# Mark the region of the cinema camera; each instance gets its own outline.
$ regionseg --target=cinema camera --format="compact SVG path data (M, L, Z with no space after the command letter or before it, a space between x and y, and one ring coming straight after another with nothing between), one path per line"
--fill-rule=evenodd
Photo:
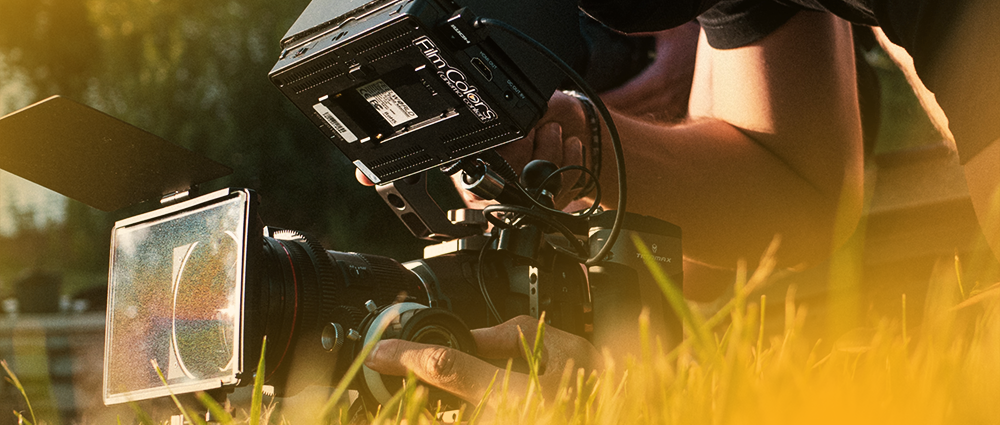
M551 208L563 171L543 162L530 163L519 177L491 148L523 137L545 111L546 100L568 74L594 101L615 139L621 193L618 211L624 211L625 191L621 148L606 108L569 65L579 54L577 14L573 1L314 0L289 30L270 79L378 188L379 193L415 236L437 242L426 248L424 258L403 263L382 256L326 250L303 232L266 227L257 216L258 198L252 190L231 188L195 196L197 185L230 173L227 168L85 106L56 96L0 119L0 167L107 212L132 206L146 211L115 223L111 243L103 400L110 404L202 391L223 395L262 374L277 396L291 395L308 384L333 384L375 335L449 346L475 355L477 349L468 329L494 325L521 314L544 316L549 325L592 339L595 343L620 345L637 340L630 332L642 307L649 308L676 337L680 330L630 237L639 236L677 285L681 280L680 229L654 218L592 208L572 215ZM467 189L500 203L478 210L442 211L427 193L426 170L436 168L462 173ZM389 398L401 381L365 368L352 384L365 408L372 409ZM263 337L267 338L265 370L257 370ZM457 400L435 395L448 408L457 407ZM166 386L150 363L162 368Z

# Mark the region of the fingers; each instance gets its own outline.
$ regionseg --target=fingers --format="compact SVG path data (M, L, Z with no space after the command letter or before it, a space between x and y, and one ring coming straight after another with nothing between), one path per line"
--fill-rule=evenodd
M492 380L496 377L498 386L501 381L505 371L461 351L442 346L421 344L397 339L388 339L380 342L366 360L365 365L382 374L402 376L411 371L424 382L454 394L471 403L477 403L483 399ZM511 388L526 387L527 383L525 376L511 374Z
M498 152L519 172L524 165L535 159L547 160L560 167L568 165L583 165L581 153L581 145L578 137L574 136L564 138L563 128L558 122L549 122L534 129L527 137L497 148Z
M454 394L472 404L482 401L491 382L496 378L495 389L503 382L505 371L480 359L457 350L441 346L421 344L397 339L382 340L365 361L366 366L385 375L404 376L410 370L423 382ZM544 331L544 347L539 375L543 393L547 399L551 399L559 388L563 374L581 368L587 373L603 369L602 358L595 348L584 338L547 326ZM525 353L521 341L521 332L530 349L533 345L538 326L538 320L529 316L519 316L491 328L471 330L478 346L478 355L485 358L525 358ZM508 378L508 394L526 394L530 376L512 372ZM489 403L492 407L496 399L490 399ZM551 364L550 368L544 367L546 363Z
M549 161L560 167L563 166L564 146L562 127L557 122L550 122L537 128L533 159L539 159Z
M494 359L515 358L524 358L525 354L519 334L523 332L530 349L534 342L538 324L538 320L530 316L522 315L490 328L476 329L471 330L472 335L476 342L478 354L482 357Z
M583 144L581 140L573 135L563 140L564 162L563 166L575 165L586 166L584 157ZM571 202L576 194L573 188L582 176L582 171L573 170L563 173L562 180L562 188L555 201L556 207L561 207Z
M519 173L527 163L534 159L548 160L558 167L573 165L586 166L583 144L580 137L588 137L589 131L580 102L574 98L557 92L550 100L548 111L535 128L524 138L499 147L495 150ZM571 171L562 175L562 185L556 200L556 207L566 206L575 194L571 190L581 176L580 171ZM464 195L467 205L476 207L476 200Z
M538 319L526 315L522 315L490 328L470 330L477 345L477 354L484 358L525 358L526 354L519 338L522 331L529 350L533 349L538 327ZM603 357L591 343L583 337L549 326L544 326L543 348L540 372L545 373L545 364L561 365L572 359L578 367L589 369L603 369Z
M526 137L499 147L496 150L519 174L525 165L533 159L536 130L531 130Z
M549 100L547 113L539 120L540 125L552 121L557 122L562 126L564 135L575 135L579 137L583 137L589 133L589 127L586 120L585 114L578 99L558 91Z
M538 328L538 319L526 315L522 315L490 328L470 330L477 345L477 354L481 357L491 359L505 359L509 358L526 359L528 351L533 350ZM543 343L541 357L539 361L539 372L544 373L547 369L549 355L547 344ZM528 347L523 346L521 338L522 332ZM545 328L547 332L553 328Z

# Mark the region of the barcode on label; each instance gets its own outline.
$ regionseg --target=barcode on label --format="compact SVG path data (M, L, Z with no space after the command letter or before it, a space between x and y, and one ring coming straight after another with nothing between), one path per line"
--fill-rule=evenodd
M381 80L375 80L375 81L360 87L357 90L380 115L392 126L396 126L417 118L417 114L406 104L400 96L389 87L386 83Z
M351 143L356 142L358 139L356 135L346 127L340 119L328 108L321 103L313 105L313 108L329 127L343 138L346 142Z

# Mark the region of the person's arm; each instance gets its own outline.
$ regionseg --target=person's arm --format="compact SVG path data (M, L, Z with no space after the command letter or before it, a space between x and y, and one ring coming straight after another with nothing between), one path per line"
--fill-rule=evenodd
M857 106L850 27L829 15L802 12L767 38L742 48L723 51L711 49L702 38L691 101L692 120L677 126L654 125L617 114L615 118L622 132L629 175L629 211L661 218L682 226L685 253L699 260L731 268L738 258L756 259L777 232L785 237L780 255L786 264L819 260L852 231L859 215L862 178L860 121ZM454 350L402 341L384 341L365 364L383 373L400 374L410 369L425 381L476 402L497 369ZM538 129L548 122L560 122L560 132L537 131L534 138L508 145L503 153L516 167L531 158L544 158L537 149L560 146L560 150L580 147L563 141L589 140L577 99L557 94L550 102L550 110ZM565 340L563 331L550 333L560 338L546 341L546 350L559 350L561 360L576 359L576 366L600 368L586 361L595 359L593 347L577 339ZM517 341L508 324L473 332L478 344L497 347L510 346ZM608 207L616 204L616 183L611 146L605 133L602 182ZM517 357L517 353L491 348L502 356ZM564 159L567 155L549 152Z
M861 137L850 30L848 24L828 14L801 12L769 36L745 47L720 51L709 46L704 37L700 39L688 121L674 125L655 124L620 114L613 114L624 144L629 185L628 211L664 219L682 227L685 256L697 263L730 269L742 258L754 263L777 233L783 237L778 259L785 265L819 262L850 235L860 215L863 173ZM541 125L552 120L561 124L563 136L589 140L578 101L556 94ZM618 197L611 141L605 129L601 178L605 207L614 208ZM685 293L699 299L711 298L716 288L691 288L685 285ZM525 148L501 152L519 162L526 156L545 158ZM555 140L541 140L545 133L538 133L539 140L530 141L535 147L556 144Z
M608 107L624 114L656 122L675 122L686 117L688 112L688 101L690 97L700 27L695 20L681 26L651 34L655 39L655 57L652 63L642 72L624 84L601 94L601 98Z

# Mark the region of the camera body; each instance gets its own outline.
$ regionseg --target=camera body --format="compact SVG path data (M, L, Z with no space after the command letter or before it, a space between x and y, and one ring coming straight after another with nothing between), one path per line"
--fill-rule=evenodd
M474 354L475 346L467 329L491 326L522 314L545 318L551 326L589 338L616 335L619 344L629 341L617 330L633 327L643 305L609 305L593 298L591 280L581 262L557 249L559 238L544 231L542 224L531 222L429 246L423 259L402 263L388 257L326 250L301 232L268 228L256 217L257 195L247 189L224 189L117 222L113 230L107 319L104 400L111 404L197 391L229 390L252 382L254 374L262 374L278 395L291 395L308 385L330 385L343 376L347 367L376 334L450 346ZM655 285L644 268L634 267L630 236L618 241L611 259L591 268L589 276L603 276L602 300L655 299ZM680 236L677 227L648 217L628 216L625 233L657 247L671 277L680 278ZM372 409L386 401L398 379L385 379L366 368L354 384ZM592 245L598 248L607 231L608 216L597 215L581 233L590 233ZM256 370L263 337L267 336L266 370ZM441 395L445 407L459 408L458 401ZM627 318L616 324L610 317Z
M626 345L642 308L651 308L662 335L679 336L679 326L634 247L633 236L649 245L676 284L681 280L680 229L650 217L624 214L624 230L607 257L588 268L582 260L602 250L617 213L555 218L467 210L451 211L448 218L426 194L425 170L456 162L467 173L482 169L476 180L489 176L502 186L514 176L489 175L486 159L490 149L524 137L545 111L547 100L563 79L553 63L509 34L485 32L480 18L503 20L548 47L565 62L577 62L582 44L575 4L566 0L499 2L487 0L377 0L366 2L314 0L281 41L282 53L268 77L371 181L379 184L379 193L416 236L440 242L427 248L423 259L405 263L374 255L328 251L299 231L268 229L256 217L257 196L245 189L228 189L178 203L116 224L110 277L105 397L107 403L168 395L167 391L229 390L262 373L277 395L290 395L309 384L330 384L344 375L346 368L378 335L444 345L475 355L475 344L468 329L495 325L518 315L544 316L549 325L605 344ZM353 384L370 410L387 401L397 382L365 368ZM156 381L123 352L139 339L165 371L166 383ZM503 200L524 207L553 195L526 184L531 195L506 189ZM160 277L136 279L131 263L161 266ZM135 314L138 300L173 300L148 315ZM256 370L261 340L267 336L266 371ZM204 230L168 236L193 220ZM126 259L134 251L157 257L136 262ZM458 401L440 393L444 408L458 408ZM486 216L498 224L487 232Z
M641 308L650 308L676 336L680 332L632 239L645 242L676 285L681 281L680 228L656 219L623 213L624 229L607 256L588 267L583 259L603 250L617 212L554 219L511 212L454 211L447 216L430 200L415 196L426 191L424 170L489 154L488 150L524 136L543 114L548 97L563 79L553 65L509 35L484 33L479 17L504 20L545 45L572 64L581 46L575 2L568 0L376 0L372 1L314 0L282 41L283 51L269 78L373 182L380 183L379 192L416 236L439 242L425 249L424 258L404 263L377 255L329 251L299 231L269 228L257 217L258 197L251 189L229 188L195 197L197 185L228 174L230 170L99 112L60 98L51 98L2 119L0 134L24 148L0 159L0 166L107 212L131 206L146 211L115 223L111 246L103 397L107 405L198 391L224 393L262 376L278 395L289 395L310 384L329 384L342 377L363 346L377 334L445 345L475 354L468 329L494 325L518 315L545 316L548 325L604 343L638 340L619 331L634 327ZM384 401L387 380L366 369L354 384L369 409ZM526 183L531 194L512 197L552 198ZM256 370L266 336L265 370ZM486 216L501 224L487 231ZM500 184L509 177L490 176L489 180ZM73 142L73 148L54 144L55 140Z

